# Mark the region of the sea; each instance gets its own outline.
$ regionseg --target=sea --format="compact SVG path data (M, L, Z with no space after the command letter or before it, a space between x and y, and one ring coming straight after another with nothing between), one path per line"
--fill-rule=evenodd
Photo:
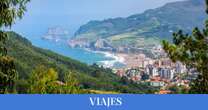
M51 41L43 39L40 37L27 37L27 39L31 41L33 45L44 49L47 49L62 55L65 56L69 57L76 60L80 61L80 62L88 64L88 65L97 64L104 67L109 68L121 68L125 66L125 65L122 59L115 55L108 52L106 52L92 51L80 48L72 48L68 46L66 42L62 41L57 41L59 42L53 41Z

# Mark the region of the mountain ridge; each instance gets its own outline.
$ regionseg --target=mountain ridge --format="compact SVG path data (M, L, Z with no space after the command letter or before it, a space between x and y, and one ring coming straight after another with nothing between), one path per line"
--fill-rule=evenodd
M196 26L200 28L203 26L203 23L207 16L206 15L205 10L204 0L189 0L185 1L181 1L170 3L158 8L148 10L141 14L137 14L124 18L119 17L114 19L112 18L101 21L91 21L84 25L80 27L73 37L73 41L75 41L75 47L83 47L90 48L94 50L105 50L119 52L119 51L123 52L129 52L128 47L131 50L136 51L136 48L146 48L143 50L150 48L154 47L154 46L159 44L161 40L171 40L172 33L181 29L188 33L192 31L192 29ZM111 46L100 48L96 48L94 44L101 39L108 42ZM69 42L69 46L72 43L74 42ZM78 44L75 40L79 40ZM118 48L122 48L120 51ZM154 42L151 41L156 41Z

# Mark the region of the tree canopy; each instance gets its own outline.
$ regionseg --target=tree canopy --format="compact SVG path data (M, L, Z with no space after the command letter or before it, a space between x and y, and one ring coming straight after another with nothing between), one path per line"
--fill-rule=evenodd
M181 29L179 32L173 34L173 43L170 43L166 41L163 41L164 50L165 50L170 58L174 61L180 61L185 64L188 68L196 69L197 70L199 74L197 79L191 84L191 88L190 92L193 93L200 93L205 94L203 93L208 93L208 19L205 23L205 27L202 31L198 28L197 27L193 29L192 35L186 34L185 35ZM208 6L208 0L206 0L206 2L207 8ZM208 12L208 8L206 10L207 14Z
M15 20L19 18L22 18L23 15L26 10L26 3L30 0L1 0L0 3L0 93L4 93L6 90L10 90L9 91L13 89L14 83L17 76L14 63L12 58L8 56L7 55L6 41L8 37L7 32L6 32L2 29L9 27L11 27L14 22L15 24Z

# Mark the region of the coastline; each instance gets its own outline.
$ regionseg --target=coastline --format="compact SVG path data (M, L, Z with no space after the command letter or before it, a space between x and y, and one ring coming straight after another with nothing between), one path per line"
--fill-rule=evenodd
M105 51L94 51L87 48L84 48L84 50L89 51L95 53L102 54L107 58L113 58L110 60L105 60L97 62L99 64L105 67L106 68L116 68L114 67L118 68L120 67L116 67L116 63L118 66L119 64L124 66L126 66L126 59L123 54L118 53L114 53Z
M148 58L144 55L146 54L136 54L120 53L116 53L106 52L100 51L96 51L97 53L101 53L105 55L107 57L113 58L114 60L101 61L101 63L108 67L113 68L111 67L115 68L116 63L119 63L124 65L121 67L116 68L116 69L131 68L136 68L139 66L137 65L142 66L143 62L147 60L147 61L151 58Z

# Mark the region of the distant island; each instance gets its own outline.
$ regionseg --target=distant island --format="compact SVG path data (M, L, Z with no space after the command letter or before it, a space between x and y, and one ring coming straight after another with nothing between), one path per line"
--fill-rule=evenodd
M49 28L46 34L46 36L45 34L42 38L47 40L51 40L56 42L66 40L69 38L69 31L61 27L52 27L50 28Z

